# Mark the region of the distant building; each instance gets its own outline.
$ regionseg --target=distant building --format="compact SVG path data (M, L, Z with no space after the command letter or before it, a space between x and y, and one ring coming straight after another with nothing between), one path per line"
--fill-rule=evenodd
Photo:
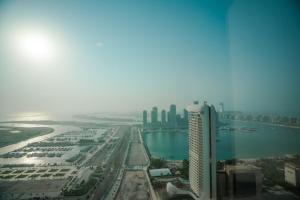
M290 117L290 124L293 125L297 125L297 117Z
M188 112L185 108L183 111L183 116L184 126L187 126L188 124Z
M170 104L170 109L168 123L171 129L172 128L176 128L176 105L172 104L171 106Z
M296 187L300 188L300 166L298 166L295 164L290 163L286 163L284 168L284 172L285 182Z
M182 127L183 123L183 119L182 119L180 114L177 114L176 117L176 126L178 127Z
M157 107L153 107L151 113L151 123L156 123L158 120L158 111Z
M158 111L157 107L153 107L151 113L151 127L153 128L157 128L158 120Z
M219 112L222 113L224 112L224 103L222 101L219 105L220 107Z
M216 112L213 106L209 106L205 103L203 106L199 106L198 102L194 102L194 105L188 107L189 117L189 175L190 185L193 192L200 199L216 199L216 160Z
M166 119L166 111L164 110L162 110L161 115L161 123L162 127L166 127L167 122Z
M146 127L147 127L147 122L148 124L147 119L147 112L145 109L143 112L143 126Z

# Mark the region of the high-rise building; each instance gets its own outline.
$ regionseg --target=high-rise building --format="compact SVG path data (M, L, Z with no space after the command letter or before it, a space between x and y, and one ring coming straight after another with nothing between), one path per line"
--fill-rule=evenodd
M188 112L185 108L183 111L183 121L185 128L188 124Z
M164 110L162 110L161 115L161 123L162 127L165 127L167 122L166 119L166 111Z
M219 112L222 113L224 112L224 103L221 102L219 105L220 105L220 109Z
M167 114L167 127L170 128L170 117L171 119L170 115L170 111L168 111Z
M180 114L177 114L176 117L176 126L178 127L182 127L183 123L182 122L183 119L182 119Z
M170 104L170 117L168 122L169 122L170 129L171 128L175 128L176 126L176 105L172 104L171 106Z
M151 126L155 128L157 126L158 122L158 111L157 107L153 107L151 113Z
M143 126L146 127L147 125L147 112L145 109L143 112Z
M188 107L189 117L189 176L190 184L191 188L195 195L201 199L216 199L216 112L213 106L209 106L206 104L200 107L197 101L192 106Z

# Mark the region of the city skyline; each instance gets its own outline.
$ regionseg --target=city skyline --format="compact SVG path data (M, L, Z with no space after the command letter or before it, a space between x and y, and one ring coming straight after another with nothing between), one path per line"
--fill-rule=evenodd
M156 106L152 107L152 110L148 113L147 109L142 111L142 115L143 121L142 119L144 129L150 128L151 129L170 129L183 128L187 128L188 124L188 112L186 108L184 108L181 112L177 113L177 109L175 104L172 104L169 106L169 110L161 109L160 111Z

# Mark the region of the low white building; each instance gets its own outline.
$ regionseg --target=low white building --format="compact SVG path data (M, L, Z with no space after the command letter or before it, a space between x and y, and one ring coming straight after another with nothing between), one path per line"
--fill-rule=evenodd
M153 169L149 170L150 175L153 177L169 176L172 175L170 169L166 168L162 168L160 169Z

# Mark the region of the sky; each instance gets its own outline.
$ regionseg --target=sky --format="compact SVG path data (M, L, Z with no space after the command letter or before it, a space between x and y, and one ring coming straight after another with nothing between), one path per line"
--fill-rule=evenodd
M0 110L5 113L16 112L71 112L75 113L117 111L123 112L149 109L153 106L168 108L170 104L176 104L181 110L195 100L206 101L216 106L223 101L226 110L237 110L251 112L279 112L300 113L300 75L300 3L295 0L245 0L241 1L215 0L182 1L178 0L150 1L143 0L101 1L64 1L54 0L44 1L32 0L22 1L14 0L0 1ZM40 36L45 48L35 44L36 39ZM33 42L27 38L34 38Z

